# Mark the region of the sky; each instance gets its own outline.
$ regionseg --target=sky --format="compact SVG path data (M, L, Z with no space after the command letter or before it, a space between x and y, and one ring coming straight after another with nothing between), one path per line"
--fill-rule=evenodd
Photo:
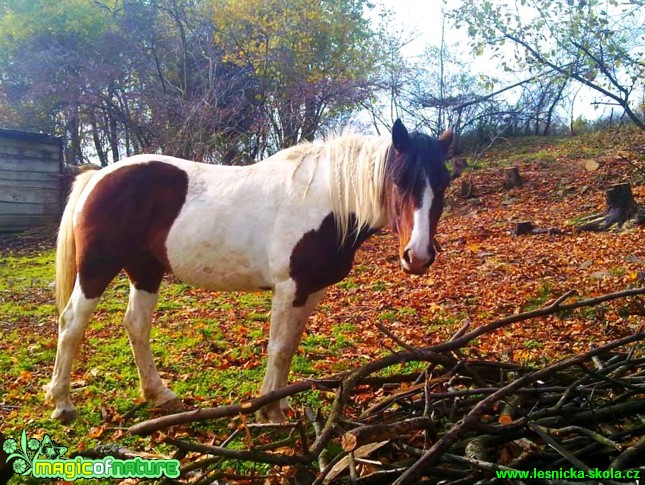
M413 57L421 54L426 47L430 45L440 48L441 42L442 19L441 10L442 0L407 0L403 2L395 0L381 0L382 3L395 12L401 26L406 26L410 28L410 33L415 32L417 34L413 41L407 45L404 51L407 56ZM446 44L453 49L460 47L460 58L470 61L473 72L485 72L490 69L491 63L490 59L485 56L476 56L468 50L469 39L465 28L456 29L450 20L446 20L444 27ZM451 8L454 3L449 3L446 11Z
M377 0L376 5L382 5L396 13L397 27L404 27L411 32L415 32L416 36L412 42L405 47L404 54L411 58L421 54L426 46L431 45L439 47L441 40L442 14L441 16L442 0ZM465 28L457 30L449 20L444 23L446 42L449 46L460 50L459 57L470 63L471 71L475 73L484 73L491 76L498 77L502 80L496 85L496 89L512 84L520 80L518 76L506 74L497 68L497 60L486 54L477 56L469 51L469 39ZM610 108L602 109L594 108L591 103L598 99L598 95L588 88L583 87L577 95L574 110L574 116L580 115L588 119L592 119L609 114ZM447 2L446 10L454 7L456 2ZM513 91L507 94L513 97ZM511 49L510 43L506 47ZM519 94L519 88L515 95Z

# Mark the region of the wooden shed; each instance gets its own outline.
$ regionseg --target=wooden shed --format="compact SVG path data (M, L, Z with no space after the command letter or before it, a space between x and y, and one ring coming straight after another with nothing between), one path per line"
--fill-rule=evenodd
M19 231L57 222L62 212L61 179L62 167L62 139L48 135L0 129L0 232L8 232Z

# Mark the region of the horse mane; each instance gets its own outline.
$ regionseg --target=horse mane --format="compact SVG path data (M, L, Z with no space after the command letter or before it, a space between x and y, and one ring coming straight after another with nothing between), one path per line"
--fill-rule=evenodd
M369 227L381 227L387 220L387 211L384 199L386 180L386 172L391 141L390 137L382 137L343 132L344 133L328 135L324 140L311 142L305 141L279 152L281 163L287 162L293 164L293 178L307 163L308 181L303 194L305 198L315 177L324 176L333 215L334 215L341 244L351 237L358 237L360 230Z
M357 238L361 230L367 227L377 228L383 225L386 219L384 199L386 178L386 165L390 142L389 137L384 137L353 135L344 135L325 142L323 154L326 161L326 181L341 243L352 237Z

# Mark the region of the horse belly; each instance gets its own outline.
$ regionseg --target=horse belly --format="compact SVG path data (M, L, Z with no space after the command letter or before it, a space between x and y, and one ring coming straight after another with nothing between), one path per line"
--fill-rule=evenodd
M173 273L184 282L205 288L220 291L255 291L272 288L273 284L267 250L268 240L273 231L275 206L273 198L266 195L266 178L256 178L247 173L243 176L236 172L223 169L214 171L189 173L189 188L185 204L170 230L166 240L166 250L170 267ZM203 169L199 163L196 168Z
M186 283L200 287L218 291L256 291L272 287L266 256L260 247L249 246L243 251L233 249L234 245L228 240L216 238L211 239L197 238L180 238L173 240L168 241L167 249L168 259L173 274Z
M272 284L263 267L250 259L248 255L242 253L217 251L209 252L207 247L196 248L192 254L174 254L169 251L169 261L173 274L186 283L200 287L218 291L254 291L271 288Z

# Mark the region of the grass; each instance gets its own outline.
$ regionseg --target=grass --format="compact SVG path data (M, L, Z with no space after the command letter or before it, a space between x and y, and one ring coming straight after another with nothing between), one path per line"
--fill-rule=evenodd
M343 280L336 284L339 288L347 290L352 289L358 288L360 286L359 285L353 278L349 277L344 280Z
M482 157L475 160L468 159L469 170L475 170L487 167L496 167L501 168L521 162L551 164L560 159L580 160L597 158L606 153L608 147L622 145L629 145L639 130L626 128L619 133L613 130L583 133L577 135L537 136L531 135L508 138L500 138L493 145Z
M79 419L70 427L49 418L53 405L45 401L43 387L49 382L56 349L56 312L50 287L54 277L53 250L41 254L25 256L8 256L0 258L0 330L3 334L0 367L4 370L0 380L0 429L7 437L18 436L24 428L29 436L40 437L47 433L56 443L69 447L70 452L93 447L101 442L114 442L116 435L121 446L152 451L158 447L149 440L124 434L121 428L134 422L120 423L119 417L140 403L138 374L121 320L127 303L128 283L124 276L119 276L105 293L89 325L72 372L72 399L79 410ZM257 395L263 376L270 302L268 293L212 295L197 304L191 287L171 281L164 285L151 336L153 352L162 378L171 377L170 387L188 403L199 405L218 405L242 401ZM297 356L294 373L310 376L317 372L306 356ZM306 352L321 354L339 347L334 345L327 346L310 345ZM226 436L231 433L225 424L212 424L209 432ZM151 409L143 408L134 413L134 419L141 420L155 415ZM196 308L216 311L203 316ZM96 432L102 425L108 430L102 433ZM11 483L25 483L21 477ZM313 404L323 402L309 397ZM195 424L194 431L198 433L200 426ZM27 483L40 483L33 479Z
M397 317L397 315L395 311L391 310L386 310L381 313L378 317L379 320L390 321L395 321Z
M550 150L540 150L530 154L526 154L524 157L524 161L529 162L540 163L551 163L555 161L555 158L553 154Z
M0 382L0 430L8 437L18 436L24 428L29 436L40 437L47 433L56 443L69 447L71 452L118 440L119 445L133 449L160 450L159 445L146 438L135 437L123 432L123 427L156 415L154 410L146 407L137 410L128 422L120 422L118 418L142 402L139 392L139 378L122 321L129 285L124 275L120 275L104 294L90 323L73 368L71 397L79 412L79 418L69 427L49 418L53 406L45 401L43 387L49 382L56 351L57 322L51 287L54 277L53 250L33 256L8 256L0 259L0 329L3 333L3 346L0 355L0 368L5 370ZM271 302L270 293L201 293L197 302L194 288L169 279L163 286L151 334L151 343L157 366L163 378L168 378L170 387L189 405L213 406L241 402L257 395L265 370L265 358ZM330 335L306 334L292 367L291 379L320 376L321 372L346 370L346 364L329 364L328 360L354 348L358 332L356 324L341 321L332 327ZM297 407L327 408L332 397L323 392L312 392L295 398L294 403ZM207 432L224 437L231 433L225 423L210 423ZM345 289L359 287L356 282L350 279L343 284ZM194 424L191 433L205 432L205 426ZM403 309L403 314L411 313L411 309Z

